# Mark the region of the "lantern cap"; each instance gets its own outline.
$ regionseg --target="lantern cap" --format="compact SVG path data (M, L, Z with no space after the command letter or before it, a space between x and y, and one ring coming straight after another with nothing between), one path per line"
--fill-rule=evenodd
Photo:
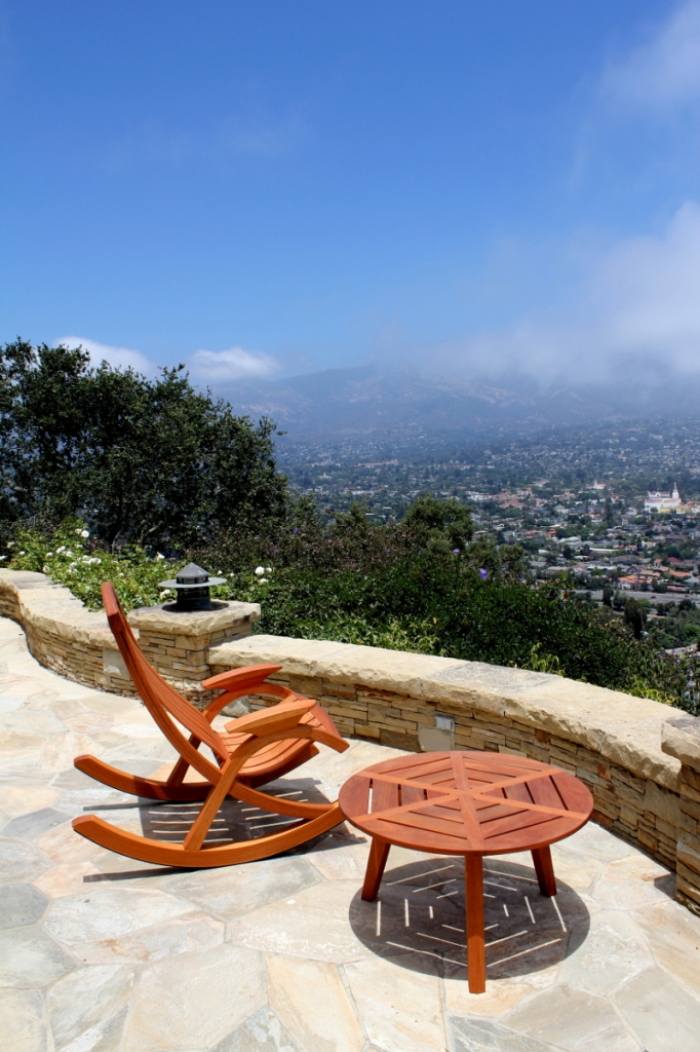
M175 578L159 582L160 587L181 590L208 587L226 583L226 579L222 577L211 577L206 570L191 562L184 567L177 573Z

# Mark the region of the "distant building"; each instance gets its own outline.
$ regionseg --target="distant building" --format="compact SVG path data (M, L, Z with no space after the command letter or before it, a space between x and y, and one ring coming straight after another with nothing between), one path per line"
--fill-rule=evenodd
M675 484L671 493L649 491L644 502L644 511L651 512L669 513L677 510L682 506L682 501L676 484Z

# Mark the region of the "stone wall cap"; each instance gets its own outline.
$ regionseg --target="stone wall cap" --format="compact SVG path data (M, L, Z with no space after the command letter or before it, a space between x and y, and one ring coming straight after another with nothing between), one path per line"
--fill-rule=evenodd
M211 665L234 665L251 658L260 661L283 663L287 672L297 675L320 675L329 680L344 681L348 680L381 689L403 690L415 696L422 696L421 683L426 677L451 668L458 668L468 664L461 660L340 642L258 634L243 639L218 644L210 649L208 659Z
M663 729L662 742L662 750L697 771L700 771L700 718L689 715L675 717L667 721Z
M64 586L51 581L46 574L29 571L0 570L0 590L13 592L17 597L21 622L27 632L47 633L69 644L77 643L88 647L95 646L111 650L118 648L109 628L105 614L101 611L91 611Z
M142 630L158 632L162 631L169 634L192 637L208 635L215 632L230 629L239 623L256 621L260 618L261 609L259 604L236 601L224 602L220 601L216 609L183 612L167 610L167 605L154 607L139 608L130 612L127 616L130 624Z
M46 575L40 572L19 570L6 569L0 569L0 582L5 582L13 585L16 589L21 590L29 589L39 587L45 587L49 585L49 580ZM61 587L55 585L52 587Z
M229 668L258 661L281 664L286 675L318 677L328 681L350 683L362 688L392 691L431 702L488 713L560 736L583 746L637 774L676 789L680 763L661 750L661 732L673 710L660 703L555 675L462 660L326 641L305 640L259 634L211 647L207 659L213 667Z

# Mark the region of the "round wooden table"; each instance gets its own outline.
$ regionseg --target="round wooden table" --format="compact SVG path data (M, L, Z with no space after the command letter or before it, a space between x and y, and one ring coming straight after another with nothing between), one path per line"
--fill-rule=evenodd
M484 992L486 975L484 939L483 856L531 850L541 894L549 897L557 893L549 845L574 833L588 821L594 804L588 788L572 775L556 767L519 756L492 752L457 751L404 755L369 767L352 776L341 788L338 802L347 820L373 838L361 897L368 901L376 898L391 844L432 853L465 856L465 884L468 984L471 993Z

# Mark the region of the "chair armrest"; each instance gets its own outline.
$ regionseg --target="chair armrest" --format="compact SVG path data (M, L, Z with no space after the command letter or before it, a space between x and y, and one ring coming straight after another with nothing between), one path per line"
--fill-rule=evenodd
M240 690L248 686L259 685L268 677L281 670L282 666L273 664L262 664L253 666L248 666L229 670L203 680L201 685L207 690Z
M280 665L266 665L250 666L229 670L203 681L203 686L210 691L218 689L223 692L208 704L203 714L210 723L227 704L248 693L274 696L282 700L291 700L297 695L287 687L280 684L268 683L266 677L280 670Z

